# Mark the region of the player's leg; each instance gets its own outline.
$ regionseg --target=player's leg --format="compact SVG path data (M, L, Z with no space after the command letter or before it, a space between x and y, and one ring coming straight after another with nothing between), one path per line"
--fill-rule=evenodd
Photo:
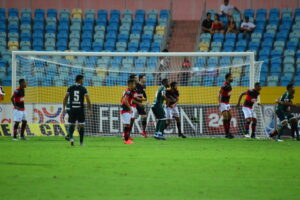
M299 141L300 140L298 126L298 121L295 117L291 116L288 117L291 117L289 121L291 128L291 134L294 139L295 135L296 133L296 139Z
M231 114L229 110L226 110L222 112L223 120L223 124L225 132L225 137L231 139L233 138L233 136L230 132L230 128Z
M68 130L67 132L67 136L66 134L65 140L69 141L70 139L69 132ZM66 124L65 126L67 130L69 129L69 124ZM70 115L69 111L67 111L68 117L70 117Z
M252 119L250 112L250 109L246 107L242 107L242 110L246 121L245 126L245 136L248 137L249 137L249 131Z
M68 130L69 140L72 147L74 145L74 141L73 134L75 130L76 121L77 119L76 112L74 110L70 110L69 113L70 113L68 121L69 125Z
M22 120L22 116L19 110L14 109L13 113L14 117L13 115L14 122L13 131L13 140L17 140L17 137L19 125Z
M80 138L80 145L82 146L85 144L83 143L84 137L85 121L85 116L83 108L80 112L79 110L77 114L78 116L78 130Z
M180 117L179 119L180 115L178 107L176 107L172 109L172 113L171 114L172 118L175 118L176 122L176 124L178 131L178 136L182 138L186 138L186 137L181 131L181 126Z
M127 144L132 144L132 141L130 139L130 123L132 114L130 113L123 113L122 115L123 131L124 143Z
M138 113L136 108L134 107L132 107L132 110L130 122L130 133L132 131L134 124L136 118L138 118Z
M146 126L147 128L147 115L146 111L144 107L137 107L138 116L139 115L141 116L142 130L141 135L144 135L142 136L147 137Z
M255 117L252 118L252 122L251 129L252 129L251 138L256 138L256 132L257 118Z
M276 140L276 141L280 141L278 142L282 141L281 138L281 136L283 133L284 128L288 125L288 120L285 113L283 111L277 110L276 112L278 119L279 117L280 123L278 126L277 131L278 129L278 134Z
M164 108L161 106L162 107L157 106L153 106L155 107L152 107L152 110L155 116L158 121L156 125L156 131L154 135L154 138L157 139L161 140L165 140L165 139L163 135L164 129L165 131L166 121L166 116Z
M20 135L22 140L26 140L25 136L25 132L27 124L27 119L25 111L21 111L22 115L22 118L21 131Z
M167 121L166 119L166 121L165 128L163 129L167 129L167 128L171 123L173 118L172 113L172 109L170 108L164 108L165 113Z

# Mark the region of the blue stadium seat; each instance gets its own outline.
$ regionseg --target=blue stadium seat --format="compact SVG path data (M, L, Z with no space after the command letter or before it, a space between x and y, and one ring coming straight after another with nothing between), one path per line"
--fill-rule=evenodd
M57 18L57 10L55 9L48 9L47 12L47 17L50 18Z
M9 8L8 11L8 16L11 17L18 17L19 13L18 9L16 8Z

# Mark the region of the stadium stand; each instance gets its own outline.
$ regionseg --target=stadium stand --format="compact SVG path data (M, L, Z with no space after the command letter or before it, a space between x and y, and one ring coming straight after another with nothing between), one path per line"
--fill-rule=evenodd
M244 38L242 34L226 33L228 34L216 34L212 35L208 33L200 33L197 50L202 52L209 51L215 52L216 51L230 52L235 51L252 51L256 52L256 59L264 62L262 66L261 77L261 84L267 86L286 86L289 82L294 81L297 86L299 86L300 60L300 48L299 44L300 34L300 8L296 8L295 10L285 8L281 10L277 8L273 8L269 10L265 9L257 9L256 11L252 9L245 9L243 14L233 13L233 17L238 28L241 23L241 18L247 16L255 23L256 27L250 37ZM208 60L198 59L194 60L194 67L197 69L206 65L206 61L210 67L211 58L206 59ZM229 65L233 64L237 58L230 60L223 58L219 61L219 65ZM212 17L218 11L214 10L208 10L206 11L212 13ZM225 25L227 22L227 18L222 18L220 19ZM220 72L216 82L224 75ZM213 60L214 64L218 64L218 60ZM241 76L241 79L245 79L248 77Z
M0 8L0 78L4 86L9 86L11 83L11 51L14 50L57 51L102 51L127 52L159 52L166 47L167 39L169 33L171 21L171 15L169 10L135 10L100 10L96 11L91 9L83 10L76 8L71 10L65 9L58 10L54 9L37 9L33 10L24 8L20 11L15 8L6 9ZM96 68L89 75L88 85L100 85L104 84L109 85L118 79L112 75L104 76L102 72L96 73L102 68L117 68L126 67L140 72L147 71L153 71L159 63L157 59L150 58L147 60L140 59L130 61L125 58L90 58L86 61L79 58L60 58L60 63L71 64L77 64ZM47 79L54 80L56 85L65 85L69 83L58 81L60 76L59 70L54 70L56 73L47 74ZM43 86L41 81L35 84ZM99 76L102 76L103 81L99 81ZM45 64L41 61L40 65ZM117 76L123 76L121 73ZM126 83L120 83L121 86ZM69 73L77 73L78 71Z

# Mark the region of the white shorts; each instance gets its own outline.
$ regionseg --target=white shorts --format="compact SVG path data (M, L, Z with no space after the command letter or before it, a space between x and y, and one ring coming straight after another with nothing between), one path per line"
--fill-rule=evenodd
M245 119L250 118L256 118L257 117L255 111L254 110L247 107L242 107L242 110L244 114Z
M25 111L21 111L16 109L14 109L13 114L13 120L16 122L26 121L27 119Z
M226 111L230 111L231 110L230 105L231 104L220 103L220 111L222 112Z
M132 113L130 114L132 114L131 118L136 119L137 119L139 115L136 107L131 107L132 109Z
M129 125L132 117L132 113L126 112L127 113L122 113L121 116L123 125L124 124Z
M173 118L178 117L180 116L178 107L174 107L174 108L167 107L166 109L165 107L166 118L169 119L175 119Z

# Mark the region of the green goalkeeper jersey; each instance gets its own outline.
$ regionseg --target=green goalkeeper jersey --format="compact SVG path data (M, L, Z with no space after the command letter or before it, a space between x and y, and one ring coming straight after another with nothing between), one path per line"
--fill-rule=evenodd
M155 106L163 106L164 99L163 96L166 92L166 87L164 86L162 86L157 90L153 104Z
M287 92L286 92L281 96L280 101L285 102L292 102L293 96L294 95L292 95ZM278 110L286 112L288 111L289 106L280 104L278 104L277 107Z

